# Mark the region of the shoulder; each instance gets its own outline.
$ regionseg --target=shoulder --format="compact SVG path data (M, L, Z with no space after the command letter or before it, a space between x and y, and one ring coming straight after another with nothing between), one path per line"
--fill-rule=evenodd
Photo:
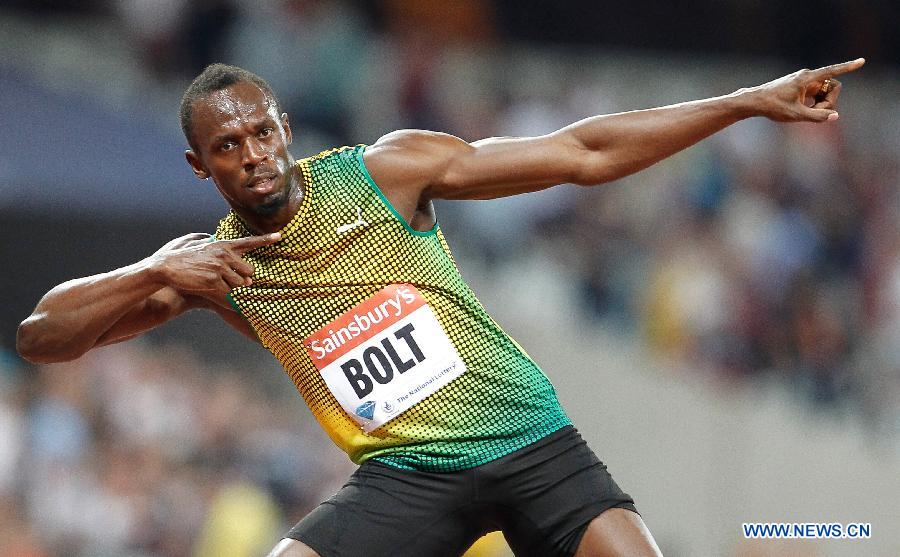
M413 149L430 149L442 146L460 144L467 144L462 139L447 133L427 130L415 129L401 129L386 134L379 138L371 147L383 147Z
M234 211L230 211L227 215L220 220L214 234L212 235L211 240L233 240L251 235L248 229Z
M392 132L381 137L373 144L366 149L365 157L368 164L370 160L389 159L396 161L403 159L415 159L407 161L420 164L437 161L454 155L460 152L469 150L471 146L462 139L447 133L414 129L404 129Z
M410 185L414 188L423 188L440 178L453 159L474 149L468 142L450 134L426 130L404 129L386 134L365 149L364 157L365 163L373 177L379 183L388 187L392 184Z
M454 159L461 154L471 149L470 145L461 139L449 134L425 130L405 129L392 132L381 137L374 143L366 147L363 154L364 164L371 178L402 216L409 222L422 207L427 205L428 196L427 192L432 185L440 182Z

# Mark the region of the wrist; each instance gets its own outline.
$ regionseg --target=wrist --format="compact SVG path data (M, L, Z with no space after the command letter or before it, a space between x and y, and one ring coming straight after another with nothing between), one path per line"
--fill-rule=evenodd
M164 259L155 254L141 261L138 272L145 278L147 282L159 288L165 287L169 285L167 270Z
M758 88L752 87L739 89L726 97L732 104L732 109L739 120L762 115L758 98L759 93Z

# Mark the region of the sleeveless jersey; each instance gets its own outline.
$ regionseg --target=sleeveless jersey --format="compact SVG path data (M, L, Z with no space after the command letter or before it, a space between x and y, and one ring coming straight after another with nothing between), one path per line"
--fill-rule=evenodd
M559 404L553 386L532 359L489 316L463 280L438 225L425 232L413 230L387 200L368 173L363 162L364 145L334 149L297 161L304 180L304 194L299 210L281 231L281 241L243 255L255 268L252 285L233 289L228 299L253 328L263 344L277 357L329 437L358 464L371 458L395 467L436 472L454 471L474 467L513 452L570 423ZM359 422L383 401L367 401L356 410L342 406L314 359L345 341L360 342L366 335L350 338L362 326L400 306L400 292L410 300L414 292L423 311L415 313L432 324L432 333L461 364L454 373L463 372L423 399L369 432ZM363 352L368 369L359 357L331 375L333 381L348 381L364 393L391 375L397 377L426 351L398 329L392 337ZM233 211L220 221L215 237L224 240L248 236L252 233ZM448 379L437 377L452 368L454 364L433 376L437 384ZM329 325L341 316L347 326ZM354 308L362 308L360 316L348 317ZM365 308L375 308L365 318Z

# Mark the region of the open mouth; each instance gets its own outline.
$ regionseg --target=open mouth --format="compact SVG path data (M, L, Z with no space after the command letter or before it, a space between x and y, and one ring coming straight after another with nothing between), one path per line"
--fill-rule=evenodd
M271 193L274 189L277 175L273 173L263 173L251 179L248 185L249 189L257 193L262 194Z

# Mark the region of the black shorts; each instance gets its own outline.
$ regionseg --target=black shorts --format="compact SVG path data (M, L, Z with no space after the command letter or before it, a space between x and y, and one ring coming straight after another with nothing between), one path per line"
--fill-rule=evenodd
M608 508L618 507L637 512L631 497L623 492L574 428L566 427L507 456L468 470L448 473L432 473L402 470L373 461L365 462L335 495L320 505L295 526L286 536L303 542L324 557L439 556L461 556L481 535L500 529L517 556L573 555L590 521Z

